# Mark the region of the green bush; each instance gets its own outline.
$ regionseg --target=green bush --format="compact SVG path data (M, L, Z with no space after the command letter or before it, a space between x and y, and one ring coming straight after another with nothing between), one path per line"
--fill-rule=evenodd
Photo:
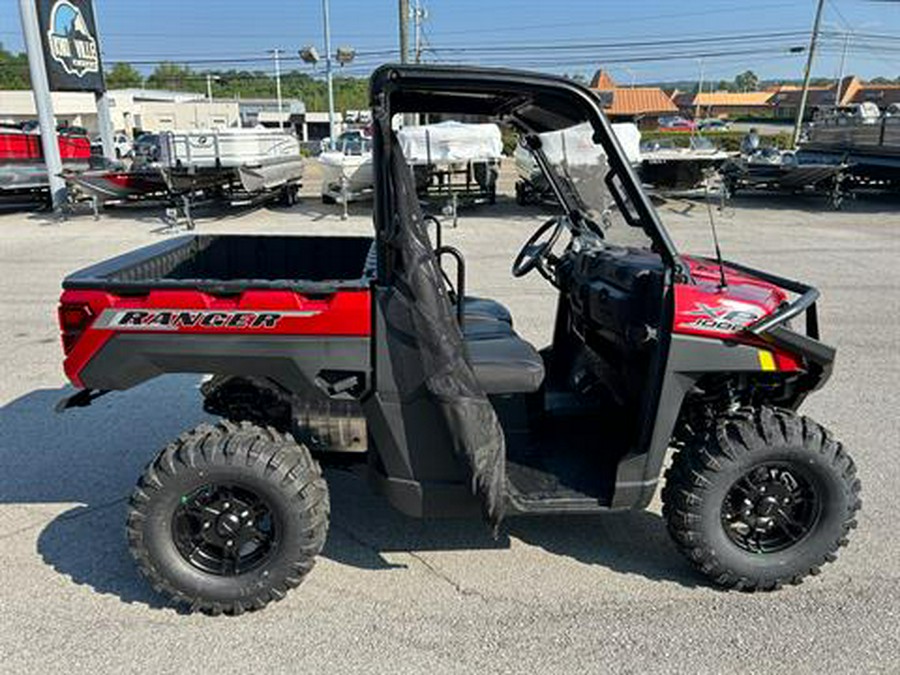
M746 133L742 131L729 131L725 132L714 132L703 134L709 139L720 149L731 152L739 151L741 142ZM644 131L641 136L642 141L653 140L672 139L677 147L688 147L691 133L683 132L651 131ZM782 132L775 135L761 135L760 139L762 147L775 147L781 149L790 147L791 137L790 133Z

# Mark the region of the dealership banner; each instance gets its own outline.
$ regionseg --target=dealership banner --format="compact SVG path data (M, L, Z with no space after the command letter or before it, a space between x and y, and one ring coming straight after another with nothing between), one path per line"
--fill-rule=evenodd
M92 0L36 0L37 10L50 91L88 91L101 92L105 89Z

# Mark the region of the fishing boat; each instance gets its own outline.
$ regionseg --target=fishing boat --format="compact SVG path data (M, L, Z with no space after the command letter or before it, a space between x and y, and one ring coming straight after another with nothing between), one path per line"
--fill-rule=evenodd
M798 154L809 161L834 164L843 163L849 164L848 177L853 186L900 190L900 106L892 103L882 111L875 103L868 101L854 106L826 108L818 111L807 129Z
M114 169L108 170L101 169L84 171L64 171L63 176L68 184L70 193L76 199L81 196L97 201L101 204L110 201L140 200L150 197L165 197L168 193L168 186L161 172L154 168L146 168L127 170Z
M643 183L659 191L666 192L688 191L700 188L714 172L718 170L731 155L721 150L708 138L698 135L690 137L688 147L679 147L670 139L645 141L641 143L641 155L640 176Z
M334 149L326 149L317 158L322 170L322 187L321 191L322 201L329 204L342 203L371 198L374 190L374 171L372 162L371 141L361 131L348 131L336 138Z
M722 167L721 171L725 193L729 197L740 191L755 190L777 191L793 194L806 192L822 194L827 197L833 208L840 208L847 191L845 179L849 165L840 159L830 160L817 155L764 147L746 155L730 159Z

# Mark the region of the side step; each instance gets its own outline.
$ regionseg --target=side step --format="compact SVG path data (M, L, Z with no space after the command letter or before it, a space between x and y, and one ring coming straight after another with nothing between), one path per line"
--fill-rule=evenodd
M540 461L524 463L509 460L507 464L507 490L508 510L510 514L597 513L609 511L612 492L611 487L595 477L567 475L553 472Z

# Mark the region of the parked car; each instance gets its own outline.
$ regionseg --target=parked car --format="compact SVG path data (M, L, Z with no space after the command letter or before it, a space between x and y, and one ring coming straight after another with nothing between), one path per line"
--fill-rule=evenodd
M729 121L716 118L712 118L708 119L699 120L698 127L701 131L715 131L722 132L729 131L733 124Z
M659 130L664 131L692 131L696 128L696 124L691 120L678 116L672 117L659 118Z
M119 132L114 134L113 138L114 156L117 159L122 159L131 156L133 150L131 141L126 134ZM103 156L102 141L99 135L91 141L92 153L98 156Z

